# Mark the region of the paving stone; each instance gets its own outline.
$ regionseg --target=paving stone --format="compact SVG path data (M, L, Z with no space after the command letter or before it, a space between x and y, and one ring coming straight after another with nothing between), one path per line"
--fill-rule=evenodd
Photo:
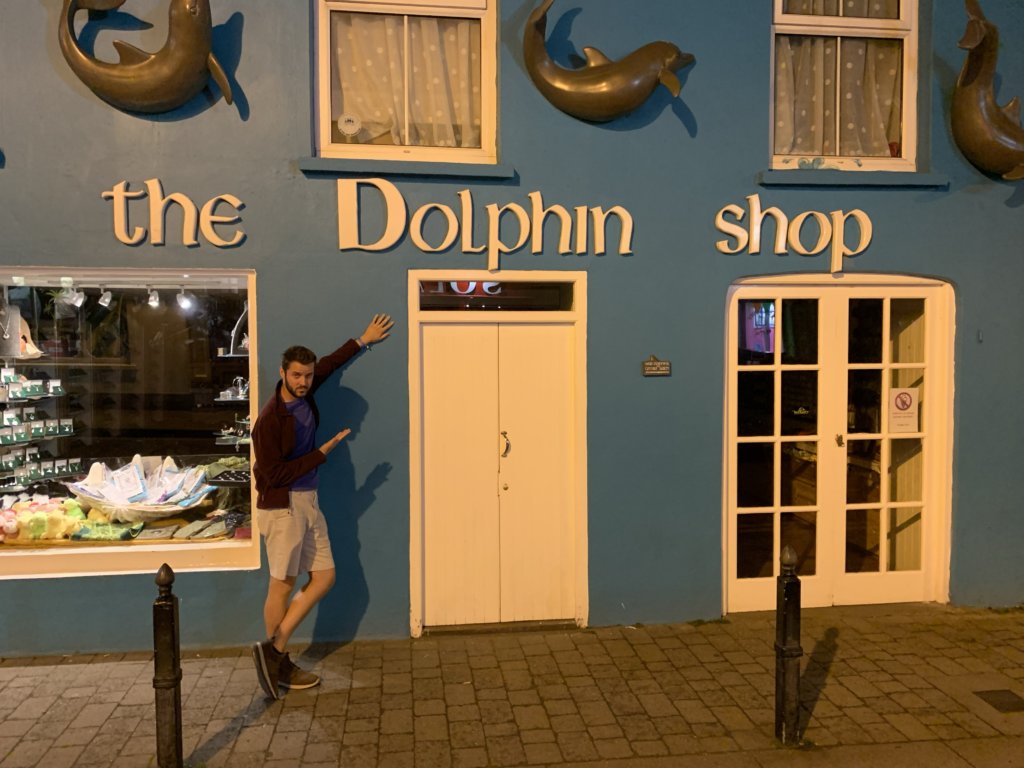
M489 765L487 750L483 748L454 748L451 753L453 768L484 768Z
M562 755L557 744L553 743L529 743L524 745L524 749L527 763L533 765L540 764L557 763L562 762Z
M485 737L484 728L481 723L474 721L458 721L449 724L449 740L452 746L457 748L480 747L485 747Z
M447 717L443 715L426 715L415 719L414 728L416 742L440 740L448 740L448 724Z
M511 735L507 736L488 736L486 740L486 747L490 764L497 766L508 766L520 764L526 761L525 751L521 742L517 736Z

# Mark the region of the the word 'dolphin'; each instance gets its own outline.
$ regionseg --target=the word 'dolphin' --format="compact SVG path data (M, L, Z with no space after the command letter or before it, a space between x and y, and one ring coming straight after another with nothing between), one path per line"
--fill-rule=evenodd
M503 205L489 204L484 207L486 218L486 233L482 243L475 242L475 214L472 193L468 188L457 192L458 208L436 202L428 203L411 212L400 190L392 183L380 178L339 179L338 187L339 250L384 251L394 246L408 233L411 242L424 253L437 253L449 249L459 240L461 253L487 253L487 269L494 271L500 269L500 255L516 252L529 242L532 254L543 253L545 219L555 217L559 224L558 250L560 254L587 254L592 239L594 255L603 255L606 251L606 229L611 216L619 221L620 232L618 251L620 255L631 255L634 223L631 214L622 206L612 206L607 211L600 207L577 206L570 210L560 205L545 206L540 191L528 193L529 207L510 202ZM378 239L367 242L360 238L360 186L374 189L382 195L384 206L384 229ZM441 236L436 242L429 242L424 234L424 223L432 213L442 217ZM515 237L503 240L501 230L502 218L511 216L519 227Z

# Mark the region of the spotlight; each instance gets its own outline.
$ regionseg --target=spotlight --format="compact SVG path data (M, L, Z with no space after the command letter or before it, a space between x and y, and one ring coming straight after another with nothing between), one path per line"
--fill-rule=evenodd
M185 293L183 286L177 295L177 302L180 308L184 310L188 310L194 307L196 303L196 300L194 295L190 293Z
M73 307L80 308L84 303L86 298L85 293L81 291L76 291L73 287L69 286L63 289L59 294L59 298L63 303Z
M108 308L112 301L112 295L111 291L101 288L101 294L98 300L98 303L101 307Z
M160 304L160 298L158 292L154 289L150 288L148 294L148 305L153 308L157 308Z

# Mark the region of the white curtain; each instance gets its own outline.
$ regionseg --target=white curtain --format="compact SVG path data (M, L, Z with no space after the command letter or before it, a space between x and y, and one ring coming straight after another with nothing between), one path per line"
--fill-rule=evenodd
M355 141L406 145L448 147L479 147L481 110L480 53L480 24L477 20L339 12L332 12L332 44L335 57L333 65L332 121L342 116L354 117L361 128L355 136ZM405 80L407 70L409 79L407 128ZM406 67L406 44L410 61ZM408 20L408 40L404 29Z
M824 37L797 35L776 35L775 99L775 154L790 154L888 157L901 155L902 111L902 44L900 40ZM841 0L843 17L897 18L899 0ZM786 0L785 12L824 16L837 15L838 0Z

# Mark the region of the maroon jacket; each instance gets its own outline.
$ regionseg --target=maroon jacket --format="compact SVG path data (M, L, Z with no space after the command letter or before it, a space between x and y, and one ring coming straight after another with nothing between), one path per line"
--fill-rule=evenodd
M264 509L276 509L288 507L290 486L296 480L326 461L326 456L317 448L299 457L287 459L295 447L295 421L280 396L282 382L278 381L275 392L262 409L252 431L255 460L253 470L258 497L257 506ZM309 392L304 398L310 406L317 426L319 425L319 413L313 395L332 373L354 357L361 349L357 341L350 339L342 347L319 359L315 365L313 381Z

